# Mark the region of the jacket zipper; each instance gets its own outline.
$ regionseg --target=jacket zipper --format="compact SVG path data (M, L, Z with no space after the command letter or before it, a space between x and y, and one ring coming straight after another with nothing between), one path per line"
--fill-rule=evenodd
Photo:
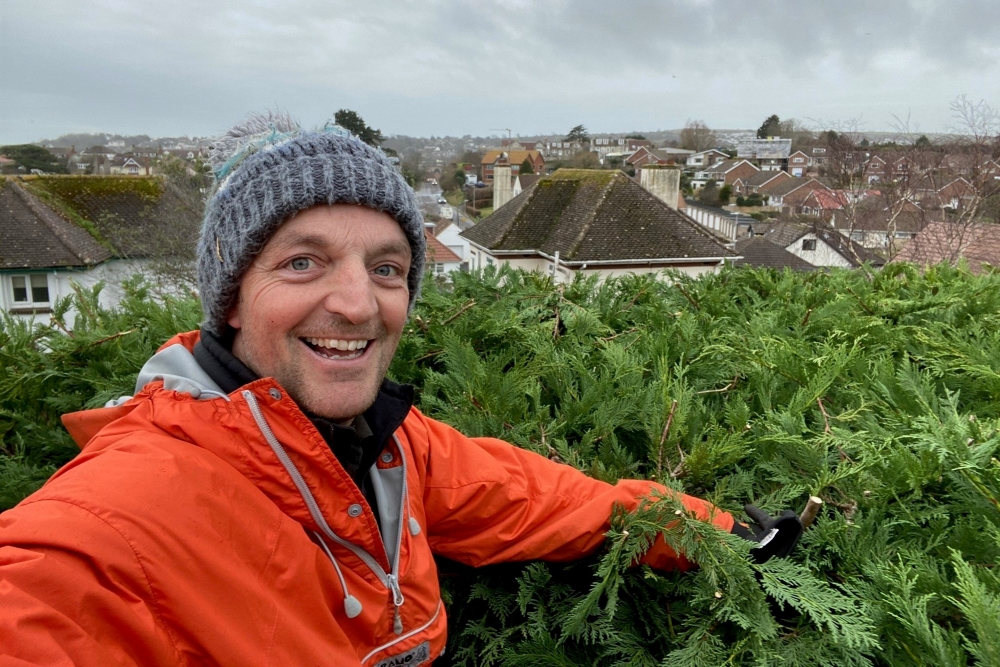
M405 601L399 583L398 572L401 547L407 483L407 462L398 439L393 433L393 438L400 453L403 469L403 481L400 498L400 514L396 550L390 573L386 573L376 560L365 550L337 535L330 527L323 516L319 506L301 474L294 464L266 421L255 396L251 391L247 390L240 392L247 402L256 423L271 448L288 473L308 508L310 515L327 537L350 551L366 564L392 596L395 609L393 627L395 634L401 635L403 631L400 613L400 608Z
M436 621L440 613L442 602L439 600L432 616L426 623L387 643L375 648L361 660L362 665L370 659L377 654L424 631Z

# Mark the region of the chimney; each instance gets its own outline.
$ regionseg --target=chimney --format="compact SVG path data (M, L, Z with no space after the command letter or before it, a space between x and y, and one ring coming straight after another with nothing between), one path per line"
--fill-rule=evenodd
M493 181L493 210L497 210L513 198L512 187L511 169L506 153L503 153L494 168Z
M676 165L645 165L640 170L640 185L673 209L677 210L680 194L680 167Z

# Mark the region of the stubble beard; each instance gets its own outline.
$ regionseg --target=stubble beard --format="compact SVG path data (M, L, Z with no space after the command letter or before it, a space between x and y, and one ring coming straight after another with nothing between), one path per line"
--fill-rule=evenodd
M367 354L378 354L378 359L374 360L376 372L369 377L363 377L371 371L362 370L363 375L343 380L331 380L325 383L317 379L310 380L303 366L309 362L304 355L312 354L295 334L289 334L284 343L289 351L288 362L278 365L268 359L273 359L273 355L268 355L265 346L260 344L253 335L243 331L239 332L233 344L233 354L261 377L273 377L303 411L338 422L346 422L363 413L374 404L395 352L399 339L392 340L383 326L375 335L367 337L371 347L378 348L369 350ZM338 393L336 384L354 385L363 380L367 386L354 389L352 396L362 396L363 400L346 409L343 402L331 403L331 398ZM341 387L342 392L348 387Z

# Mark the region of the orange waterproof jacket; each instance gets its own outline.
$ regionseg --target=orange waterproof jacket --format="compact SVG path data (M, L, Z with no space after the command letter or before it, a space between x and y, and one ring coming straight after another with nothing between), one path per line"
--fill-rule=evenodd
M439 656L445 646L446 626L433 552L473 566L517 560L569 561L600 548L614 502L632 508L657 485L641 481L604 482L493 438L470 438L412 409L371 473L379 505L382 533L366 500L307 417L272 378L260 379L226 396L197 366L191 355L197 331L169 341L140 373L141 392L118 406L66 416L64 422L84 449L33 495L0 516L0 665L370 665L421 664ZM702 518L730 531L734 519L699 499L684 496L683 503ZM660 541L643 560L662 570L689 565Z

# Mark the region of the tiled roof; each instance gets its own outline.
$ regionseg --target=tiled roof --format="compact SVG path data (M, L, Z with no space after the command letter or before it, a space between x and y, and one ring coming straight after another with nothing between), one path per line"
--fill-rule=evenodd
M953 263L963 258L969 262L970 270L978 273L982 271L982 264L993 266L1000 266L1000 225L992 224L969 224L938 222L931 222L914 238L905 245L899 254L894 258L898 261L909 261L924 265L929 265L944 262Z
M112 253L85 230L63 219L12 179L0 181L0 269L28 269L70 267L82 267L99 263L112 257Z
M560 169L523 192L463 235L476 244L491 250L537 250L550 255L558 251L564 261L576 262L678 258L719 258L732 256L732 252L713 240L710 234L685 215L671 208L619 171Z
M768 188L767 195L780 197L787 195L814 180L815 179L811 179L794 178L791 180L783 182L772 188Z
M754 165L743 159L728 159L720 163L706 167L705 172L713 172L726 173L742 163L746 162L752 166ZM758 169L754 166L754 170Z
M844 236L841 232L834 229L822 222L804 223L797 223L784 221L774 223L764 230L762 237L767 240L780 246L785 249L802 237L810 233L814 234L847 260L854 268L868 261L877 266L884 264L884 260L871 250Z
M481 164L494 164L500 157L502 153L507 152L510 165L520 165L524 160L529 158L534 161L542 157L538 150L514 150L508 151L492 150L487 152L481 160Z
M807 233L809 228L807 224L789 222L787 221L775 221L764 227L762 232L758 232L758 235L763 237L773 243L785 248ZM755 225L754 230L758 229Z
M74 176L70 177L41 177L23 182L26 188L68 220L76 216L89 222L100 236L114 251L114 256L136 258L158 256L175 253L185 255L192 252L199 233L202 213L201 209L188 201L161 178L128 176Z
M441 263L461 262L463 260L458 255L430 233L424 233L427 239L427 243L425 256L428 263L436 262Z
M746 180L747 185L761 187L776 178L783 178L782 174L791 178L786 172L780 171L758 171Z
M761 236L755 236L736 242L735 247L735 252L743 257L733 263L737 266L745 266L775 268L789 268L800 271L811 271L817 269L813 265L765 238Z

